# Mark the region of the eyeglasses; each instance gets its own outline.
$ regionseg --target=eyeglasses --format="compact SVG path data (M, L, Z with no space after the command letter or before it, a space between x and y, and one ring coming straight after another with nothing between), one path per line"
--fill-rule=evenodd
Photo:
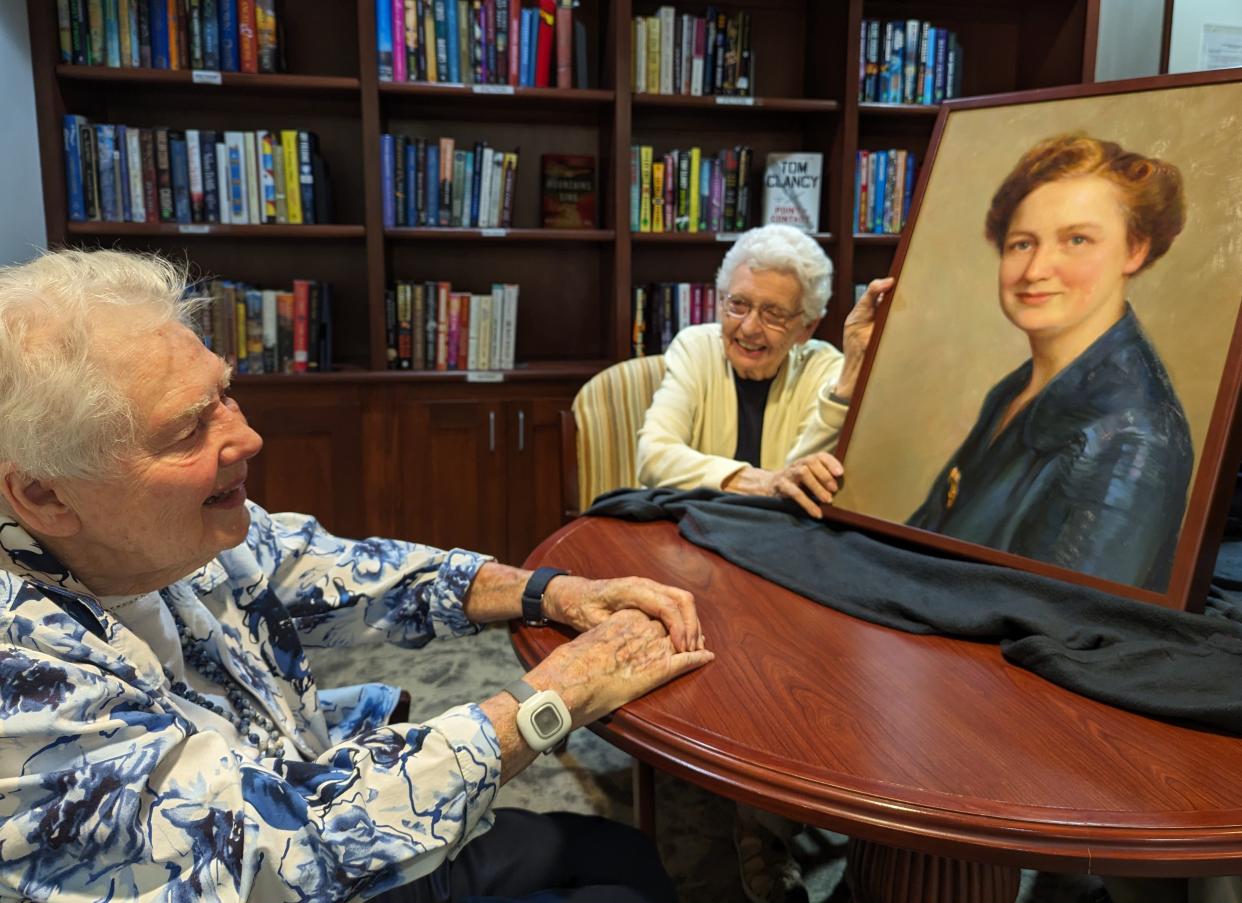
M790 313L772 305L765 305L757 309L760 322L766 327L780 331L787 330L793 321L800 317L800 313ZM744 319L755 309L754 303L741 296L729 295L723 299L723 308L726 315L739 320Z

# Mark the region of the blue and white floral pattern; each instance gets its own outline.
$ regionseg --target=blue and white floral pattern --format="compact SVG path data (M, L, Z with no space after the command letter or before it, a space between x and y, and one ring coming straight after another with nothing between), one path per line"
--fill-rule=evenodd
M488 827L501 772L495 730L477 705L462 705L422 724L385 725L399 691L379 683L319 692L302 648L384 641L415 650L436 637L476 633L462 611L462 598L485 557L378 538L357 542L335 538L303 514L271 515L252 504L248 540L169 588L169 597L194 635L209 642L223 665L242 682L303 755L260 759L257 750L232 746L218 733L197 727L181 714L157 659L16 522L0 518L0 900L333 901L366 898L427 873Z

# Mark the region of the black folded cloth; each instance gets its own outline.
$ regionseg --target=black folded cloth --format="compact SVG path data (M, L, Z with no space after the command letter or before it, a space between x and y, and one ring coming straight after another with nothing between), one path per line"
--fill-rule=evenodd
M954 559L809 518L787 500L729 495L706 489L689 490L620 490L600 496L585 514L640 521L677 520L681 536L779 585L819 603L867 621L913 633L936 634L998 642L1006 659L1076 693L1139 713L1242 734L1242 542L1229 537L1222 545L1204 614L1189 614L1002 567Z

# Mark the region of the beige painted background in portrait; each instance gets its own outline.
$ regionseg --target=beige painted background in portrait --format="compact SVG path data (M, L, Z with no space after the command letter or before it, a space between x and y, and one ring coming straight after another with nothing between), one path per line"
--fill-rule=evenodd
M1188 207L1187 225L1164 258L1129 283L1129 301L1164 362L1187 415L1198 464L1242 295L1242 158L1237 151L1242 120L1242 84L1223 84L951 112L940 144L844 460L847 478L835 506L903 523L923 501L932 482L974 424L984 396L997 381L1030 357L1026 337L1001 314L997 292L998 253L984 239L984 219L992 195L1023 153L1039 139L1076 130L1173 163L1183 175Z

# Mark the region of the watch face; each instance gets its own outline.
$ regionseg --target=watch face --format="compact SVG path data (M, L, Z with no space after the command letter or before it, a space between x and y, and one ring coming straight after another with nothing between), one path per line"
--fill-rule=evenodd
M532 716L532 722L541 737L553 737L561 728L563 721L555 706L551 704L546 704L538 709Z

